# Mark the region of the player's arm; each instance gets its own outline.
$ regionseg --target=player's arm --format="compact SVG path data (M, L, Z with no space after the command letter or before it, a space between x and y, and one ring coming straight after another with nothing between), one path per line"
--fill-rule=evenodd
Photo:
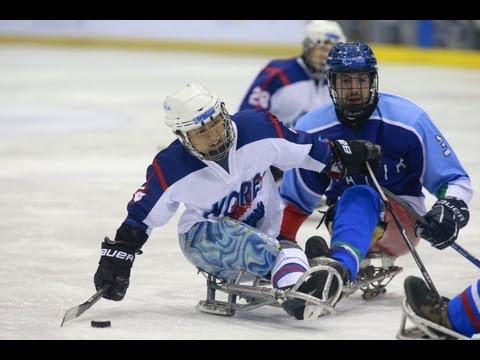
M136 256L142 253L141 249L147 240L152 228L162 225L168 221L178 208L178 204L169 202L165 192L167 188L165 180L162 176L160 165L155 161L147 170L147 181L134 194L127 206L128 214L124 221L117 230L114 240L105 237L101 245L101 255L94 278L94 284L97 290L107 285L111 287L103 294L104 298L116 301L123 300L129 285L131 269ZM152 222L153 217L157 222ZM151 216L153 211L155 216Z
M425 113L421 122L417 122L422 125L419 130L424 144L423 152L418 151L417 154L425 154L425 160L417 162L425 165L424 179L423 186L438 199L424 217L427 221L427 225L416 224L417 235L427 240L436 248L443 249L451 245L457 238L460 229L467 225L469 218L468 204L472 198L473 190L470 179L460 162L453 149L444 136L431 121Z

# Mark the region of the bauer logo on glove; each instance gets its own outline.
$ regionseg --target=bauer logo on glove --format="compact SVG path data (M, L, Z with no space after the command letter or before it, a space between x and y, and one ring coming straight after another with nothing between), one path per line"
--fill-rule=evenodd
M111 257L129 261L133 262L135 258L133 254L125 253L127 252L106 248L102 248L101 251L101 256Z
M458 236L459 230L467 224L469 219L469 208L463 200L452 197L446 197L438 200L432 207L432 208L424 217L427 225L417 222L415 228L417 235L430 242L432 246L438 249L443 249L454 243Z

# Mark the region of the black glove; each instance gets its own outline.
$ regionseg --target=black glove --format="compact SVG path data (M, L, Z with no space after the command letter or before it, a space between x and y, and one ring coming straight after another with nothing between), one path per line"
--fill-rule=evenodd
M119 301L123 299L128 288L131 269L135 256L142 253L141 248L148 239L148 235L142 230L134 226L123 223L116 231L115 241L111 241L107 236L102 244L102 251L101 256L97 270L94 276L94 283L97 291L102 287L107 284L111 285L107 292L103 294L103 298Z
M427 222L427 225L417 222L415 226L416 235L430 242L436 249L443 249L449 246L457 239L459 230L465 226L469 220L469 209L464 201L453 197L445 197L437 201L429 212L424 217Z
M129 286L129 279L132 265L135 258L135 252L131 247L125 246L125 243L119 243L111 240L106 236L103 243L102 241L102 247L101 256L97 270L94 276L94 283L97 291L102 287L107 284L111 285L107 292L104 293L103 297L110 300L119 301L123 299Z
M365 163L368 161L375 172L378 168L383 151L381 146L372 143L366 140L354 140L350 141L340 140L337 140L328 142L332 149L332 156L326 170L328 176L334 179L339 180L348 176L365 175L369 173Z

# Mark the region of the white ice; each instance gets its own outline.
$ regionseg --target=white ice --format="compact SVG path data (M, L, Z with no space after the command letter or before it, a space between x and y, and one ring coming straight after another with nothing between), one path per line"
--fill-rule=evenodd
M422 276L410 253L396 260L405 270L392 281L385 296L369 302L362 300L359 292L338 304L336 315L311 322L295 321L279 308L265 307L225 318L196 311L196 303L206 297L205 280L183 256L177 242L176 227L179 213L165 226L154 231L134 265L129 289L123 302L113 302L102 299L81 316L59 327L66 310L87 300L95 291L92 281L99 257L100 243L105 235L112 236L126 215L126 205L134 191L143 183L146 168L160 148L174 140L174 135L164 126L162 105L164 97L189 81L203 83L222 96L232 113L252 80L268 57L227 56L182 52L127 51L83 48L48 48L9 45L0 47L0 236L0 339L394 339L400 322L404 278L408 275ZM480 71L440 67L384 64L380 63L380 88L412 99L425 108L445 135L470 174L476 193L470 205L471 221L461 232L458 243L480 258L480 202L478 198L480 178L479 149L480 119L478 115L480 92ZM480 276L480 270L452 249L437 251L424 242L416 248L435 285L443 295L453 297ZM326 235L324 229L314 230L321 215L315 214L300 230L300 245L315 232ZM105 329L90 328L90 320L110 320L113 327Z

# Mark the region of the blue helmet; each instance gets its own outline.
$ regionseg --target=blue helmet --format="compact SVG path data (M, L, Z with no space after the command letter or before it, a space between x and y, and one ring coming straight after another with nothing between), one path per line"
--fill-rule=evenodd
M329 92L336 109L337 114L343 124L356 129L366 122L375 109L378 101L378 72L376 59L372 51L368 45L363 42L350 42L348 43L338 43L330 50L326 65L326 70L328 82ZM354 77L350 76L342 77L342 81L337 81L337 74L351 74L354 73L359 75L362 80L355 83ZM366 81L368 75L368 87L362 87Z

